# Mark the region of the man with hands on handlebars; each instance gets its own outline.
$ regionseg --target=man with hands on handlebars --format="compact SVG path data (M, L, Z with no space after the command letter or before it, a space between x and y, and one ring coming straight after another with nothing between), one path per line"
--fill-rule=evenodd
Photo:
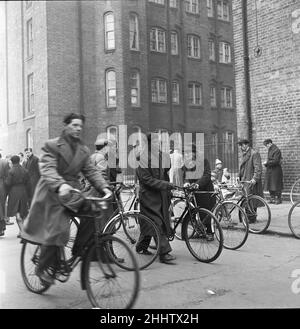
M85 119L81 114L72 113L64 117L64 127L61 136L54 139L48 140L42 148L42 154L40 162L40 167L41 177L37 185L32 201L30 210L28 215L24 222L24 229L21 235L22 238L42 245L38 268L36 273L42 281L48 284L54 283L54 278L46 271L50 266L55 268L58 264L61 247L65 246L68 241L70 232L70 218L68 209L74 212L78 212L83 205L84 199L83 195L76 193L69 193L75 189L80 189L79 173L81 173L98 191L107 196L112 195L108 185L97 168L92 164L88 147L83 144L81 140L81 135ZM80 252L82 246L87 238L86 233L89 219L81 218L79 227L73 248L73 254Z

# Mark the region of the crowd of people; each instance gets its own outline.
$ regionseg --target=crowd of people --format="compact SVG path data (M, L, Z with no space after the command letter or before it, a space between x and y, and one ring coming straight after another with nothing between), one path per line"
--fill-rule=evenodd
M20 237L42 245L39 265L36 273L42 281L52 284L54 280L45 269L56 266L60 248L67 243L69 235L69 217L66 208L76 212L82 209L84 197L81 198L69 192L77 188L86 194L97 196L112 195L110 184L116 181L119 170L115 143L105 138L98 138L95 142L95 151L92 155L81 139L81 134L85 120L83 115L72 113L63 118L64 129L59 137L47 141L42 148L42 154L40 159L35 156L30 148L24 149L25 157L20 153L9 158L0 160L0 234L4 235L6 225L11 223L11 219L15 217L20 229ZM189 163L183 160L183 156L177 147L169 153L161 150L158 134L147 134L147 147L138 147L135 154L137 163L136 174L139 184L139 192L140 212L155 222L159 228L161 241L159 253L160 262L173 265L176 257L171 254L172 249L168 238L171 234L170 215L171 190L178 186L190 184L203 191L213 191L215 182L227 182L230 178L230 174L220 159L216 159L215 168L211 169L209 161L203 158L203 171L198 175L189 175L196 170L197 146L193 144L190 152ZM266 166L265 187L270 192L270 202L280 204L282 185L281 152L271 139L264 140L264 144L268 149L268 160L262 164L260 153L251 147L249 140L243 139L238 142L242 155L239 172L239 180L252 182L249 187L252 193L263 196L262 175L262 166ZM94 232L94 224L83 216L81 220L73 248L73 254L78 254ZM149 247L152 233L145 225L141 225L141 234L136 246L136 252L150 255ZM196 201L198 206L209 209L213 208L215 201L210 194L197 194ZM113 205L107 216L113 211Z
M38 157L34 155L31 148L25 148L24 154L21 152L15 155L8 155L4 160L0 153L0 236L5 236L6 225L13 225L15 219L21 232L23 226L23 222L28 213L35 188L40 177L39 162Z

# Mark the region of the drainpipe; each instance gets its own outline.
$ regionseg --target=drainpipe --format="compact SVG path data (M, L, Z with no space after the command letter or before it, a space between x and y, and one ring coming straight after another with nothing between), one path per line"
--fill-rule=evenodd
M246 111L247 120L248 126L248 130L247 128L249 142L252 144L253 139L252 132L252 122L251 99L250 79L249 66L249 60L248 37L248 31L247 8L247 0L242 0L242 15L243 43L243 47L244 53L243 51L244 59L244 71L245 89Z

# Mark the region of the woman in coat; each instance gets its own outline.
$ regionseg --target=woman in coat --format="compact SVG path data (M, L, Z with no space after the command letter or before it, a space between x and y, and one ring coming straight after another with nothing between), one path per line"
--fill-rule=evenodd
M28 198L30 191L30 183L28 171L20 165L20 157L16 155L11 157L12 167L9 171L8 176L5 181L8 191L8 196L7 217L15 217L21 233L23 225L23 220L28 213Z
M281 195L283 188L283 173L281 165L282 157L281 152L278 147L274 144L271 139L267 139L262 143L268 148L268 159L264 164L266 168L265 179L264 186L265 190L269 191L270 197L270 203L278 204L282 203Z

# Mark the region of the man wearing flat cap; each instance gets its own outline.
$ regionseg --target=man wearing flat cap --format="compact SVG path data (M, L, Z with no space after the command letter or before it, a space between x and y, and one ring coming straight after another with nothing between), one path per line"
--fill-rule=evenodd
M261 157L258 151L251 148L249 140L245 139L241 139L238 143L242 152L242 159L240 164L239 177L240 181L250 181L251 183L248 188L250 193L263 197L262 176L262 164ZM252 220L249 217L250 224Z

